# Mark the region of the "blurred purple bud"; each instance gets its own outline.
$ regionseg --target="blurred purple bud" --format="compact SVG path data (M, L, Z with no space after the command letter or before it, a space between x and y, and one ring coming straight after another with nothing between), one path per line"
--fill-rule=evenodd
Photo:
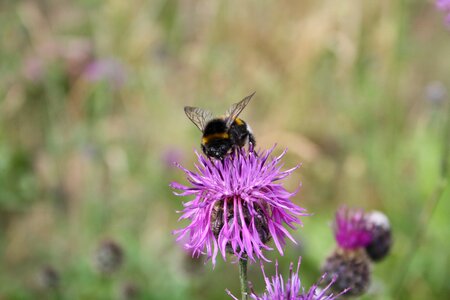
M23 63L22 70L23 76L28 80L33 82L37 82L41 80L44 76L44 63L42 59L37 56L33 56L25 59Z
M93 46L91 42L87 40L83 39L75 39L68 42L63 49L61 55L63 57L65 65L67 72L71 78L76 79L81 75L88 65L88 64L92 62L94 58L93 50Z
M425 89L425 96L427 101L434 104L438 104L442 103L445 98L447 94L447 92L446 88L443 83L438 81L435 81L428 84Z
M445 13L446 15L445 21L446 25L450 28L450 0L436 0L435 4L437 9Z
M122 63L115 59L111 58L107 59L99 59L92 62L85 67L84 74L86 79L91 82L103 81L107 81L112 87L116 89L120 89L124 85L126 78L126 74L125 69Z
M446 11L450 10L450 0L437 0L436 2L436 6L439 10Z
M163 151L162 157L165 167L169 169L174 168L177 166L175 164L180 162L183 158L181 151L175 148L169 148Z

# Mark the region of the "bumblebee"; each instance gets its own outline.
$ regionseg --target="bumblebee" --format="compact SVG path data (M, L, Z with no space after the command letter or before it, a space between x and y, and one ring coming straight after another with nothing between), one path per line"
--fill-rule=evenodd
M224 215L224 201L228 200L223 200L215 203L211 212L211 223L210 227L213 234L217 240L221 231L226 221L230 227L233 222L233 219L235 215L233 206L228 203L229 207L227 210L227 216ZM260 241L264 244L268 243L271 239L270 231L268 226L267 213L271 211L270 207L265 204L265 211L260 205L254 205L254 225L259 237ZM249 208L244 204L243 209L244 221L247 227L251 228L251 217ZM234 252L231 245L231 242L227 242L226 249L228 253L233 254ZM240 226L242 222L239 217L237 221ZM240 252L240 246L235 250Z
M218 159L222 159L234 149L243 147L250 142L254 146L256 142L251 129L248 124L238 117L241 112L247 105L255 93L253 93L239 102L232 105L227 111L224 117L214 117L209 111L196 107L185 107L184 110L187 116L203 133L201 144L202 151L209 157Z

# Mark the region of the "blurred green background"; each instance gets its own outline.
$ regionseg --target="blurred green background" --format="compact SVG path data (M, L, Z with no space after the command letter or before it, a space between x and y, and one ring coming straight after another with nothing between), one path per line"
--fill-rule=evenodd
M277 1L109 0L39 0L27 1L1 0L0 11L0 299L228 299L226 288L239 295L238 265L220 260L214 271L210 262L192 259L176 243L171 231L185 225L176 222L184 199L174 196L168 186L171 181L186 183L182 173L169 162L175 160L192 169L201 134L184 115L183 105L206 107L219 114L254 90L257 94L241 116L252 125L260 148L268 148L277 143L278 153L287 147L286 168L302 163L302 168L285 182L292 191L301 180L303 188L293 201L315 215L304 219L304 227L293 232L300 245L287 244L284 258L274 251L268 257L279 260L281 272L287 276L289 262L302 257L301 277L308 288L320 275L320 265L335 246L330 226L335 209L343 204L384 211L391 220L395 242L390 257L375 266L371 291L360 299L444 299L450 297L449 221L450 191L447 181L449 134L450 35L432 1L381 0L377 1ZM110 274L100 274L94 266L100 243L111 239L121 247L124 255L121 268ZM257 291L262 291L262 276L258 265L252 264L248 273ZM274 266L266 266L271 275Z

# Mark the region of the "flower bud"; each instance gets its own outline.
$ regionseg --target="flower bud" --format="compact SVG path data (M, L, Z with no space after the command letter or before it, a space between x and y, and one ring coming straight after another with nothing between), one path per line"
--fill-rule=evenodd
M59 287L60 281L60 277L58 272L51 266L47 265L47 266L42 267L39 271L36 277L36 280L39 287L45 290L57 289Z
M95 252L94 260L94 264L98 272L104 274L109 274L114 272L119 269L123 262L123 251L121 247L115 242L111 240L107 240L102 242Z
M327 259L321 271L327 274L325 282L331 282L334 277L336 280L332 286L333 291L341 291L349 287L349 291L345 294L348 296L359 296L365 293L370 285L371 279L371 264L369 258L363 249L356 249L348 250L350 249L337 248Z
M365 248L368 255L372 261L376 262L380 261L386 257L389 252L392 245L392 237L391 228L387 216L381 212L377 211L372 212L367 214L367 221L371 229L372 236L372 240Z

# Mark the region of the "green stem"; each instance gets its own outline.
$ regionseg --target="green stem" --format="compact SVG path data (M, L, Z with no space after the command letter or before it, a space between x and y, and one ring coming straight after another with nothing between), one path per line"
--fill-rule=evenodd
M412 239L410 250L403 261L399 279L396 285L397 289L397 296L401 296L403 293L405 280L406 280L411 264L415 256L423 241L436 209L444 195L447 194L450 187L449 168L450 146L450 103L447 103L447 113L444 127L441 163L440 178L434 193L426 203L424 208L422 217L419 221L413 240Z
M242 300L247 300L248 298L248 290L247 270L247 258L245 257L240 259L239 260L239 273L241 289Z

